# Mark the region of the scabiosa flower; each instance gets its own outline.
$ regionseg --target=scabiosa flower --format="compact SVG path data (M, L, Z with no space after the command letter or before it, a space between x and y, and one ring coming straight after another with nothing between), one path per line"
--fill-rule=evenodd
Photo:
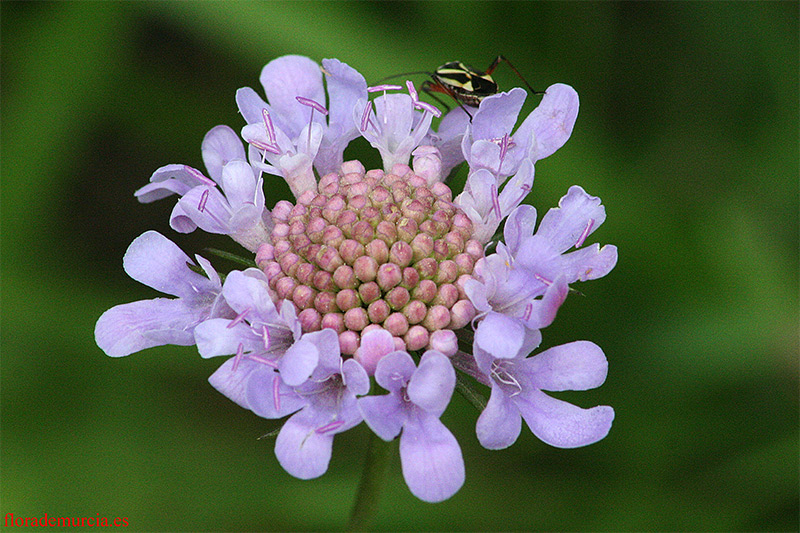
M570 136L578 111L577 92L562 83L549 87L539 106L515 127L526 93L520 88L484 98L477 110L454 109L433 126L440 110L421 100L413 84L368 86L362 75L339 60L284 56L265 65L260 79L267 102L251 88L239 89L235 98L246 123L242 130L248 153L232 129L217 125L203 139L202 154L210 179L187 165L166 165L136 195L144 203L175 194L180 197L170 219L172 228L183 233L198 229L228 235L254 255L242 260L258 267L231 271L222 279L206 260L197 255L197 266L167 238L149 231L134 241L124 259L125 270L135 279L178 298L120 304L101 315L96 328L97 343L107 354L116 357L163 344L196 345L201 357L227 357L209 379L212 386L241 406L266 419L288 418L275 439L275 455L288 473L304 480L327 472L335 436L364 422L381 440L399 439L403 475L412 493L427 503L450 498L465 483L464 464L457 438L439 421L456 387L456 369L476 381L458 381L473 401L488 386L491 396L477 421L478 441L489 449L511 446L520 433L522 419L541 440L556 447L575 447L593 443L607 435L615 412L606 405L585 410L550 397L542 391L583 390L599 386L606 378L607 362L601 349L587 340L550 348L530 357L575 282L601 278L617 263L616 247L583 244L606 218L602 203L575 185L536 227L536 210L523 202L532 191L536 162L557 150ZM383 168L368 170L359 161L344 161L345 147L360 135L380 152ZM295 197L266 208L263 191L264 173L285 179ZM468 166L466 185L456 196L446 182L451 169L465 160ZM389 394L370 394L372 380Z

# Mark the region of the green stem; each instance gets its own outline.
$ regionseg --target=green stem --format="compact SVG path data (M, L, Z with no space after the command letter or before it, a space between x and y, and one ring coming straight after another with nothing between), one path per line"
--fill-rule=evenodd
M380 493L389 470L392 453L395 447L393 442L386 442L382 440L371 432L367 450L367 456L362 477L357 492L347 529L349 531L369 531L377 513Z

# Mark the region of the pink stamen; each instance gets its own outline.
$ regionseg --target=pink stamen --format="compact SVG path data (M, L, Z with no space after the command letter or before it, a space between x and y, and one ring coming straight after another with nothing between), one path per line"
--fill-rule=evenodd
M203 213L209 196L210 190L211 189L205 189L201 195L201 197L200 201L198 205L198 210Z
M277 362L274 361L261 356L251 354L247 356L249 359L276 369L278 368Z
M547 279L543 277L538 274L534 274L534 278L549 286L552 284L552 281Z
M187 165L184 165L184 169L193 177L202 183L209 186L214 187L218 184L205 176L199 171Z
M256 140L250 140L249 143L258 149L278 155L280 154L280 150L277 146L266 144Z
M413 83L410 79L406 81L406 86L413 101L415 105L419 102L418 95Z
M390 90L401 90L402 87L398 85L385 84L366 88L368 93L379 92L383 91L384 92Z
M233 365L232 372L236 372L242 357L244 348L242 343L239 343Z
M262 112L262 117L263 117L267 135L270 144L277 147L277 139L272 121L269 113L267 109L263 107Z
M584 242L590 233L594 223L594 219L589 219L588 223L580 236L574 246L575 248L579 248Z
M437 118L443 115L439 109L432 105L422 101L415 102L415 107L423 110L429 112Z
M280 380L280 376L275 375L273 379L273 400L276 411L280 411L280 396L279 392Z
M313 109L318 111L327 117L328 111L324 106L317 102L311 99L300 96L296 96L296 100L303 105L309 106Z
M243 312L238 315L233 319L231 321L227 326L228 329L235 327L235 326L243 321L245 317L251 310L248 306Z
M335 421L316 429L316 433L323 434L334 430L344 425L344 421Z
M532 307L533 309L532 303L528 303L523 314L523 320L527 321L530 319L532 312Z
M516 204L518 204L522 202L527 195L531 190L531 186L527 184L523 184L520 188L522 192L521 196L516 200Z

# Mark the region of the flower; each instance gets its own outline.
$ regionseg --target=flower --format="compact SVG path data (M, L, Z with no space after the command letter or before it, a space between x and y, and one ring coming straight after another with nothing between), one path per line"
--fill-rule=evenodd
M521 431L521 418L539 439L555 447L571 448L593 444L607 435L614 417L614 410L607 405L584 409L546 395L542 391L586 390L600 386L606 379L608 363L602 351L596 344L586 341L579 341L551 348L531 357L526 356L540 341L529 332L521 342L520 350L510 358L495 358L475 342L474 355L479 369L492 385L491 398L477 421L476 431L480 444L489 449L503 449L514 443Z
M106 311L98 320L95 330L96 343L111 357L120 357L148 348L170 344L187 346L195 344L193 330L198 324L212 317L232 316L231 310L220 296L221 288L220 278L209 262L198 255L196 260L207 276L194 272L188 265L195 264L176 245L158 232L148 231L134 240L127 250L123 260L124 269L129 276L142 283L167 294L178 296L174 299L160 298L118 305Z
M181 197L174 209L170 221L172 228L183 233L188 233L199 227L207 232L228 235L250 251L255 251L260 243L267 239L268 231L272 224L269 212L265 208L263 182L244 159L244 153L241 142L233 131L226 126L217 126L208 132L202 143L203 158L213 180L208 179L199 171L185 165L168 165L160 168L151 177L150 184L139 189L135 194L141 202L146 203L177 193Z
M358 398L358 406L367 424L382 439L388 441L400 436L400 453L403 475L412 493L423 501L436 502L448 499L463 485L465 473L462 455L457 441L439 419L450 401L455 385L455 372L447 357L439 352L431 350L423 354L417 367L409 353L402 351L395 351L384 356L378 363L375 375L376 382L391 393L387 395Z
M208 132L200 146L209 177L186 165L162 166L136 194L143 203L178 194L169 225L180 233L202 230L227 235L246 248L257 267L231 271L223 278L199 255L194 263L173 243L152 230L135 239L125 256L124 268L132 278L173 296L115 306L100 317L95 330L97 345L114 358L163 344L195 345L202 358L225 357L209 379L210 385L239 405L268 420L286 417L275 442L275 455L286 472L300 479L313 479L328 471L334 436L363 423L382 440L398 439L403 475L411 493L426 503L448 500L465 482L465 467L459 443L440 420L454 392L457 370L476 381L459 380L459 391L474 399L488 386L491 395L475 426L480 444L493 450L508 447L518 438L523 418L535 435L550 445L566 448L591 444L607 435L615 414L611 407L580 408L549 396L543 391L586 390L603 384L608 364L600 347L582 340L528 355L542 343L542 329L553 322L573 283L601 278L617 264L616 246L583 245L607 216L600 200L574 185L536 227L536 209L523 203L532 189L536 161L550 155L569 139L578 112L578 94L566 84L551 84L537 108L515 126L527 93L518 88L483 98L477 110L466 112L461 104L432 126L440 111L421 99L413 84L367 86L363 76L339 60L284 56L267 63L260 75L266 101L252 88L240 88L235 99L246 124L241 131L248 151L231 128L219 125ZM367 170L361 162L343 160L348 143L362 135L381 155L383 168ZM294 197L266 209L263 173L285 178ZM468 166L465 187L457 196L446 182L451 169L465 160ZM372 380L389 393L370 394Z

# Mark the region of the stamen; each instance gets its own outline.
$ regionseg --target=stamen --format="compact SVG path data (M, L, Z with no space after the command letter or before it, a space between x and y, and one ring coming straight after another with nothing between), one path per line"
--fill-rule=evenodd
M203 213L209 196L210 190L211 189L205 189L201 195L201 198L198 205L198 210Z
M232 372L236 372L240 362L243 355L244 347L243 348L243 343L239 343L233 365Z
M316 433L321 434L335 430L344 425L344 421L338 420L316 429Z
M594 223L594 219L589 219L588 223L580 236L574 246L575 248L579 248L584 242L590 233Z
M440 110L434 106L428 103L421 101L415 102L415 107L422 109L425 111L429 112L435 116L433 117L439 118L442 114Z
M417 92L412 81L411 80L407 80L406 82L406 86L413 101L416 108L416 105L419 101Z
M498 194L497 185L493 184L491 188L492 201L493 205L492 209L496 211L497 218L502 218L501 210L499 202L499 198Z
M278 365L276 361L271 360L261 356L251 354L247 356L249 359L259 363L264 364L272 368L277 369Z
M263 107L262 111L262 115L264 122L268 139L271 145L276 146L277 144L277 139L272 121L269 113L267 109Z
M549 286L552 284L552 281L545 278L538 274L534 274L534 278Z
M269 152L278 155L281 153L279 148L277 146L266 144L256 140L249 140L248 142L255 147L265 152Z
M515 387L518 390L508 396L512 397L522 393L522 388L518 380L505 369L504 366L495 361L492 365L491 375L496 380L501 383ZM510 366L511 362L507 362Z
M218 184L205 176L199 171L187 165L184 165L184 169L193 177L202 183L209 186L214 187Z
M518 204L522 202L527 195L531 190L531 186L527 184L523 184L520 188L522 192L521 196L517 199L515 203Z
M522 317L525 322L529 321L532 313L532 309L533 309L532 303L528 303L525 308L525 310Z
M296 96L296 100L303 105L309 106L313 109L318 111L327 117L329 111L321 104L311 99L300 96Z
M227 326L228 329L235 327L235 326L243 321L245 317L251 310L252 309L248 307L242 312L233 319L231 321Z
M273 401L276 411L280 411L280 396L279 392L280 380L280 375L275 375L273 379Z
M401 90L402 88L401 86L397 85L385 84L384 84L366 88L368 93L378 92L392 90Z

